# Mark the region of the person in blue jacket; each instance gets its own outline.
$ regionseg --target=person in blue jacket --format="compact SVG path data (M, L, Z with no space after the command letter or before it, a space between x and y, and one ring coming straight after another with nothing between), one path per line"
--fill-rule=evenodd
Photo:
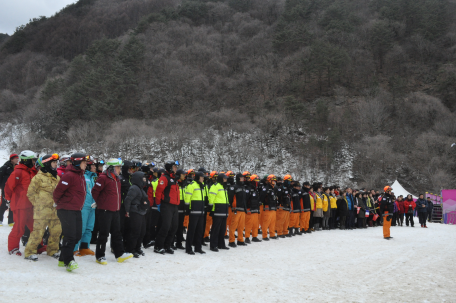
M420 193L419 198L415 203L416 203L416 210L418 211L419 221L421 225L421 227L427 228L426 224L426 220L428 209L428 202L424 199L424 195Z
M96 203L93 198L91 193L96 181L97 175L96 171L97 167L91 158L87 163L87 167L84 174L85 179L86 183L86 196L85 200L84 205L81 212L82 218L82 235L81 239L75 246L74 251L74 255L78 256L95 255L94 251L91 250L89 246L92 236L92 230L94 229L95 219L95 213Z
M355 214L355 210L354 199L351 188L346 188L346 198L348 206L347 216L346 217L346 229L353 230L354 226Z

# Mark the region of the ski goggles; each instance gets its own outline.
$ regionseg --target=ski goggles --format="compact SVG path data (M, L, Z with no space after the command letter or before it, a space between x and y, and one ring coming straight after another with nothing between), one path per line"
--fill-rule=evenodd
M55 153L51 155L52 156L44 160L41 160L41 163L45 163L51 161L56 161L60 159L59 155Z
M90 156L88 154L87 156L70 159L73 161L88 161L90 160Z

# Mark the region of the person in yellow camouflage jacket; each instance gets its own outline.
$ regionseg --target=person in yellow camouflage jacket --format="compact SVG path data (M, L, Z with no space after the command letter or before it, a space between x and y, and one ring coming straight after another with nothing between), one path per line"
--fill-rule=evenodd
M50 236L49 237L47 247L47 255L51 256L58 259L60 255L59 250L59 238L62 232L61 224L54 206L53 194L54 190L59 182L60 178L57 174L57 162L60 157L56 154L51 155L46 155L37 160L40 166L40 170L36 176L32 179L27 192L27 196L33 206L33 230L31 233L25 249L25 259L34 261L38 261L37 252L37 247L40 243L47 227L48 227Z

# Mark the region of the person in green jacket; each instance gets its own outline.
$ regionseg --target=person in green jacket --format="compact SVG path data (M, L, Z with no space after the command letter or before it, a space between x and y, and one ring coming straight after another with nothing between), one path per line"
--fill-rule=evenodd
M229 203L227 189L227 176L224 174L219 174L217 178L217 182L213 184L210 188L209 193L209 206L213 206L210 214L213 219L210 237L210 250L216 252L220 249L230 249L225 245L225 241L224 239L226 222L228 215L228 211Z
M203 234L204 232L205 203L208 199L207 193L205 189L204 180L204 174L199 171L195 173L195 178L185 189L185 193L184 197L185 203L185 210L189 217L189 222L186 243L186 253L192 255L196 252L202 254L206 254L202 249ZM195 252L193 252L192 247L193 243L195 247Z

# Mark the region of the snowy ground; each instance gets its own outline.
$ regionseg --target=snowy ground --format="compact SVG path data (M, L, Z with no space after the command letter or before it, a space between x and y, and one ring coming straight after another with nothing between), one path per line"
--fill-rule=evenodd
M253 244L223 252L215 253L208 250L206 255L190 256L179 250L173 255L156 255L148 248L145 257L129 260L122 264L116 263L113 255L109 252L107 257L109 264L105 266L96 264L93 257L76 258L81 268L71 274L57 266L57 261L45 255L40 256L39 262L26 261L21 257L7 255L7 237L11 227L0 227L0 271L2 278L0 285L1 302L95 302L108 301L131 302L363 302L456 302L456 282L456 226L436 224L430 224L429 228L392 227L393 241L382 240L382 227L350 231L323 231L307 235Z

